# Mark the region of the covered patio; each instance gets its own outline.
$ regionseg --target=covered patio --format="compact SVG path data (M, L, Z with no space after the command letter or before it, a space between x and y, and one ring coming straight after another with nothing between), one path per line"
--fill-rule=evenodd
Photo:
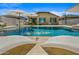
M69 9L65 11L64 15L62 16L62 20L61 20L64 25L77 25L79 22L79 4L76 4L76 5Z

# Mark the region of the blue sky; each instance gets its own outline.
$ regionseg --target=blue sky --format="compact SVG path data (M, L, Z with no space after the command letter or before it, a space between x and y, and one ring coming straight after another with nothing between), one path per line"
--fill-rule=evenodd
M56 13L60 13L59 14L65 11L66 10L67 10L77 4L73 3L0 3L0 15L5 13L10 10L17 10L17 9L25 11L29 13L30 12L37 12L44 11Z

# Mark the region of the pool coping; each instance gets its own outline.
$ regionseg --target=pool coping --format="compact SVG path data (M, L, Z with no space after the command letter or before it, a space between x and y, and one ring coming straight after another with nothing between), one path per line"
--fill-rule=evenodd
M66 25L23 25L25 26L21 26L20 28L27 27L63 27L74 28L72 26ZM9 30L18 29L18 27L16 26L9 26L2 28L5 30Z

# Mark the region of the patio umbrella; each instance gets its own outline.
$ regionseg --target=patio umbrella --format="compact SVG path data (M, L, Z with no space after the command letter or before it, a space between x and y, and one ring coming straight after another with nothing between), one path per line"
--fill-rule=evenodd
M36 42L27 37L23 36L7 36L5 37L0 37L0 54L1 54L9 50L10 49L20 45L26 44L30 44L30 48L31 50L32 46L34 46L35 43ZM16 51L17 51L17 50L16 49Z
M79 54L79 45L78 47L79 43L79 37L67 36L55 36L57 37L52 37L47 40L48 41L40 42L32 42L33 45L35 43L37 45L35 45L30 49L29 50L26 54L26 51L28 49L26 49L21 53L25 52L24 54L29 55L56 55L54 54L58 55L71 54L69 55L73 54L76 55L74 54ZM16 48L14 48L10 50L9 49L8 53L12 53L14 55L12 52L13 51L15 50L12 50ZM20 45L18 48L21 47ZM3 53L5 54L8 52ZM14 51L18 52L16 50ZM26 45L25 47L27 47ZM10 41L9 40L9 42L10 42ZM22 48L23 48L23 47L22 46ZM20 50L20 52L21 52L21 51Z
M60 54L58 55L67 54L77 54L78 53L79 55L79 47L78 46L79 42L78 44L79 37L67 36L59 36L55 37L52 37L47 40L47 41L40 44L40 43L34 46L31 50L31 51L28 52L27 55L57 55ZM73 45L73 43L74 43L74 44Z
M58 51L58 52L57 52L58 54L62 54L63 52L66 53L67 51L65 52L65 51L63 51L63 49L66 49L70 51L73 51L79 54L79 46L78 45L79 45L79 37L73 37L73 36L56 36L56 37L49 38L48 41L45 42L42 46L48 52L48 54L57 54L55 53L56 51ZM57 48L64 48L60 50L59 51L57 50ZM68 51L69 54L72 54L72 52L69 53ZM54 49L53 47L55 47ZM54 50L54 51L51 51ZM61 50L62 50L62 51ZM55 52L54 51L55 51Z

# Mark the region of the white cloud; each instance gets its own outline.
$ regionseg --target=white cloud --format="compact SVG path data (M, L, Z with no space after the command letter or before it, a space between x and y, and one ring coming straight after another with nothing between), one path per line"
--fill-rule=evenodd
M56 9L51 8L47 8L43 7L44 8L38 7L40 8L35 8L32 10L36 12L43 11L47 11L47 12L55 10Z
M35 12L42 12L40 11L46 12L50 12L59 16L61 16L66 13L64 12L60 12L56 11L52 8L53 9L47 8L36 8L32 10Z
M0 4L1 9L0 10L0 15L4 15L5 14L9 11L11 10L18 9L16 7L20 6L22 4L20 3L4 3Z
M0 11L0 15L2 15L7 14L5 13L9 10L7 9L1 9Z
M2 3L1 6L4 7L8 8L11 7L16 7L22 4L20 3Z
M62 12L52 11L50 12L59 16L61 16L66 13L64 12Z
M8 9L1 9L0 11L0 15L4 15L12 11L15 11L19 9L10 9L6 8ZM20 10L22 11L25 13L26 13L28 12L23 11L24 10Z

